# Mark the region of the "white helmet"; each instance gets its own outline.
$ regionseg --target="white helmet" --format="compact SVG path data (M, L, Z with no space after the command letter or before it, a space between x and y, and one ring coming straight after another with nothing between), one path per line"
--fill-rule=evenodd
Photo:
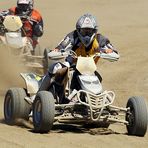
M93 42L91 41L93 41L98 29L97 21L96 21L95 17L90 14L85 14L79 18L76 24L76 28L78 35L79 38L83 44L87 47Z
M22 15L29 15L31 12L33 8L34 2L34 0L17 0L17 9L19 14Z

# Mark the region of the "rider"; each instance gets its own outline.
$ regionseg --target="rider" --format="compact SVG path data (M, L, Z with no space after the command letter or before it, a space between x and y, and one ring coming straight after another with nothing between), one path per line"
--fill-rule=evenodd
M41 15L38 11L33 8L34 6L34 0L17 0L17 6L11 8L6 11L2 11L0 14L0 22L3 21L5 16L10 15L15 15L20 16L21 19L23 24L23 29L24 31L22 32L23 36L27 36L27 37L31 38L32 43L33 47L34 50L35 48L38 43L38 37L41 37L43 34L43 20Z
M56 51L67 50L74 50L78 57L79 56L83 56L83 57L95 55L93 54L97 53L106 53L106 54L114 52L117 54L118 54L117 50L115 49L108 39L99 33L97 33L98 29L98 25L96 20L94 16L90 14L85 14L79 18L76 24L76 29L68 34L66 36L58 45L54 50ZM50 85L52 74L56 73L56 71L66 65L68 67L74 62L74 58L73 58L70 56L68 56L63 64L59 63L57 63L53 65L49 68L49 70L45 76L44 76L43 80L39 89L39 91L44 90L48 90L48 89ZM95 72L95 73L98 77L101 82L102 80L102 78L99 73ZM73 81L76 85L76 79L73 79ZM96 64L99 58L95 60ZM76 72L75 76L77 74Z

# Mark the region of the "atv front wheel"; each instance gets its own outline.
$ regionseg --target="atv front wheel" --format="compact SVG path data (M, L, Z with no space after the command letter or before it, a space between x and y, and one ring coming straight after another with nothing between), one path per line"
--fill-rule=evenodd
M52 94L53 93L51 93L47 91L41 91L37 93L35 100L33 104L33 123L35 132L41 133L45 133L49 132L53 125L55 113L55 109L54 98Z
M15 124L15 120L18 118L20 118L28 120L30 111L31 110L31 106L23 99L27 96L25 90L22 88L12 88L8 90L5 96L4 105L4 116L6 123L11 125Z
M144 136L147 130L148 118L148 114L146 105L145 100L141 97L133 97L129 98L129 99L127 103L127 109L128 107L130 108L129 112L126 113L126 120L130 123L127 126L127 130L129 135L142 136Z

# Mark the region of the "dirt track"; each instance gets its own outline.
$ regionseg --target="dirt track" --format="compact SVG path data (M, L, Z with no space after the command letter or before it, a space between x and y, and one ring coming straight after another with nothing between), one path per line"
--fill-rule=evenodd
M141 96L145 98L148 104L148 68L147 70L148 65L147 61L148 57L147 51L148 45L148 18L147 20L148 13L147 8L148 4L147 0L106 0L101 1L95 0L92 1L88 0L53 0L55 1L47 0L41 1L37 0L35 5L41 12L45 21L45 33L41 40L42 48L47 47L53 48L62 39L64 35L75 27L75 23L78 17L84 13L89 12L95 15L98 19L100 25L99 30L102 34L108 36L111 41L118 50L121 56L120 60L118 62L112 63L102 60L98 66L98 69L104 78L103 81L104 88L108 90L114 90L116 94L116 98L115 102L120 106L125 106L127 99L131 96ZM23 147L30 148L35 147L39 148L43 147L60 148L109 148L118 148L116 147L125 148L148 148L148 132L144 138L131 136L126 135L126 130L124 126L116 125L110 126L109 131L98 131L98 129L85 129L81 127L64 125L55 125L51 133L45 134L37 134L32 132L32 125L28 123L23 123L24 126L8 126L3 121L3 96L7 88L19 85L22 85L19 78L18 73L22 71L22 68L15 65L5 58L4 54L0 54L0 91L1 98L0 102L1 106L0 117L0 147L5 148L19 148ZM0 5L0 10L8 8L15 4L15 0L1 0Z

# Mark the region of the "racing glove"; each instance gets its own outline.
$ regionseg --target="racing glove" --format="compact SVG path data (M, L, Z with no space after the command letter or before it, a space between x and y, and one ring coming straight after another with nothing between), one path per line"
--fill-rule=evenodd
M36 24L35 25L33 29L33 32L35 36L40 37L43 35L43 27L38 23Z

